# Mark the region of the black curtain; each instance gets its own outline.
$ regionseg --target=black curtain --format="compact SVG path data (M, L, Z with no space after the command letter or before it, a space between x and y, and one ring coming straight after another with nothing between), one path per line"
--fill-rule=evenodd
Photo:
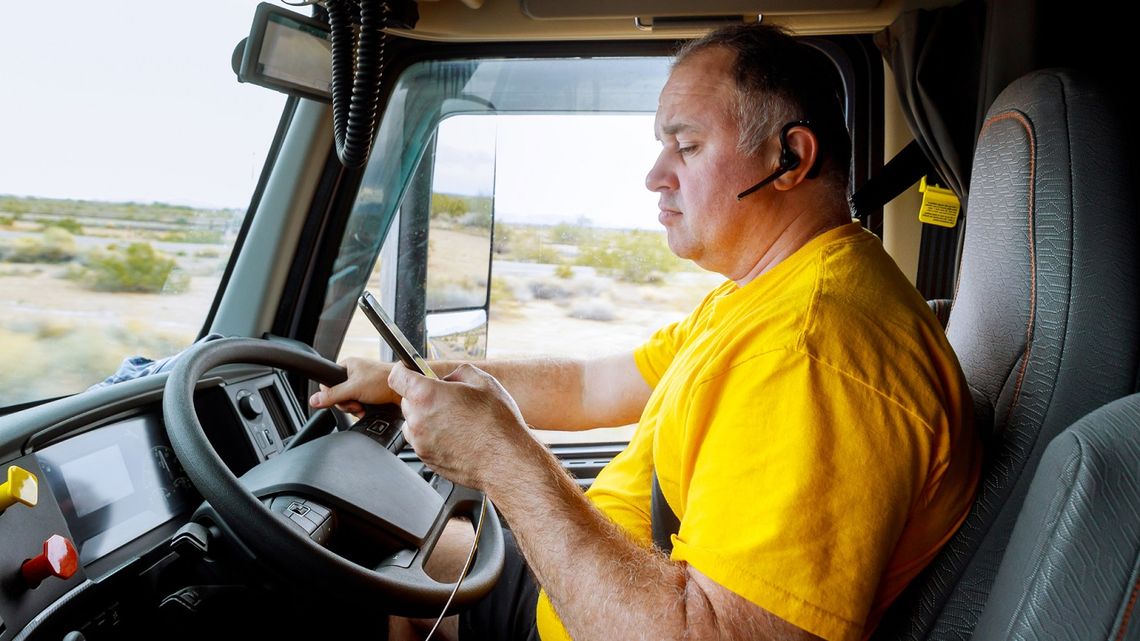
M979 0L972 0L955 6L932 10L916 10L902 15L873 39L892 70L903 111L912 134L938 174L929 178L953 190L963 203L962 222L968 191L973 150L978 128L978 112L985 110L979 99L985 24L985 5ZM947 299L953 296L961 232L964 226L960 221L954 229L924 224L920 248L920 260L916 281L917 288L927 299Z
M874 40L893 72L898 93L908 125L917 141L939 174L941 184L953 190L964 200L968 190L970 165L976 133L980 64L985 18L982 2L973 1L937 10L919 10L905 13L886 29L875 35Z
M966 216L973 149L987 109L1000 92L1013 80L1035 69L1062 66L1081 68L1093 74L1130 73L1135 56L1129 49L1128 21L1119 18L1120 5L1089 0L1074 12L1072 6L1045 0L969 0L950 7L906 12L873 38L894 73L898 94L911 132L938 173L940 184L953 190L963 202L963 213L954 229L924 226L917 287L929 299L952 297L961 235Z

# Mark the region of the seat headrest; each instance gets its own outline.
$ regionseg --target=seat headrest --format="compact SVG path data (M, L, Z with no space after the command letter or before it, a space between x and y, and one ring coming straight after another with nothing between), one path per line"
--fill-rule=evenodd
M1083 314L1072 302L1086 302L1085 314L1107 301L1114 308L1135 295L1123 283L1134 284L1137 273L1135 199L1130 165L1123 137L1110 123L1123 122L1096 85L1063 69L1033 72L1010 85L991 106L983 125L975 152L957 294L947 329L971 386L993 405L999 424L1026 391L1033 351L1040 350L1049 357L1041 365L1053 370L1047 379L1054 380L1071 314ZM1134 335L1135 325L1118 329ZM1090 318L1090 331L1101 319ZM1107 344L1096 351L1106 355Z

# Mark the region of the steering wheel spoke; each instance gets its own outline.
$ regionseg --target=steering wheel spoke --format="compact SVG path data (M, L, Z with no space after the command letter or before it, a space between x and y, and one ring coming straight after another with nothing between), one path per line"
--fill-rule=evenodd
M437 474L430 483L440 492L446 494L446 500L437 520L428 536L428 541L418 550L401 550L385 558L375 569L380 574L390 576L402 583L416 585L421 592L431 592L436 599L448 599L455 584L438 581L428 574L425 567L450 520L456 517L464 517L474 525L479 521L482 512L483 525L476 544L476 553L471 567L463 580L463 586L472 588L470 592L461 590L455 597L451 606L458 611L471 604L494 586L494 580L485 585L476 584L485 579L479 569L489 564L501 566L504 556L502 527L492 504L488 503L483 514L483 494L470 488L454 484ZM423 611L422 616L434 616L438 614L438 608Z

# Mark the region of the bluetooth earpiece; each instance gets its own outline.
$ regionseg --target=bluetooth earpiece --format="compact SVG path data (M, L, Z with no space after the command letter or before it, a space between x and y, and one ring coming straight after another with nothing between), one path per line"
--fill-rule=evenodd
M789 132L792 127L799 126L805 126L809 123L805 121L793 121L784 125L781 130L780 135L781 150L779 162L780 168L783 172L790 171L798 167L801 160L799 156L789 145L787 138Z
M787 172L796 169L800 164L801 158L789 145L787 137L793 127L801 126L810 128L810 122L806 120L799 120L786 123L780 131L780 139L781 149L779 159L779 169L756 184L737 195L736 199L739 201L774 181Z

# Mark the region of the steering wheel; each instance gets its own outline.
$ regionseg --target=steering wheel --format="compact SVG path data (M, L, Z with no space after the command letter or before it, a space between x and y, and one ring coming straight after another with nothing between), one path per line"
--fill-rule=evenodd
M227 467L208 440L194 409L194 391L203 374L220 365L239 363L263 365L294 371L329 386L342 382L348 377L343 367L301 349L263 340L230 338L195 345L178 359L165 385L163 405L167 434L184 470L226 527L258 558L280 572L324 592L361 598L401 616L435 617L450 598L454 585L433 580L423 568L451 516L465 516L476 522L485 497L479 492L436 477L430 483L414 471L382 442L363 431L337 431L293 447L254 467L239 479ZM504 558L503 532L493 507L488 503L475 558L452 603L457 610L470 605L492 589L502 570ZM328 532L333 523L349 529L348 544ZM365 566L351 559L368 559Z

